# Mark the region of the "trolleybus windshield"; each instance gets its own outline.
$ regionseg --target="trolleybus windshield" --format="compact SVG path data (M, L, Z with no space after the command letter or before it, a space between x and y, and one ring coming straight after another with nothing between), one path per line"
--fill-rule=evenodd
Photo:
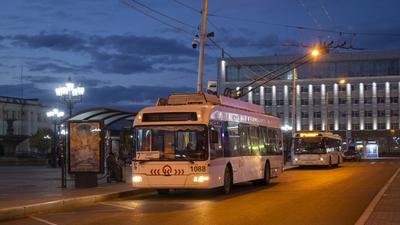
M323 138L321 137L307 137L305 138L296 138L294 139L295 151L296 154L321 154L326 153L324 144L323 143Z
M207 141L207 130L205 126L201 125L167 125L161 126L149 126L137 127L135 128L136 160L183 160L191 161L198 160L208 160Z

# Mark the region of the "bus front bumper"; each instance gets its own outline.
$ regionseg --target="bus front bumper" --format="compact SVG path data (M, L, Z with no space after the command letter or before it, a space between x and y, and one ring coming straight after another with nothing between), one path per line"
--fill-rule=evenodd
M296 166L307 165L328 165L329 163L329 156L323 155L295 155L292 165Z
M209 188L210 183L210 179L209 175L205 174L195 174L187 175L173 176L175 175L167 176L158 176L142 174L132 174L132 186L136 188L162 188L185 189L187 188L192 189L205 189Z

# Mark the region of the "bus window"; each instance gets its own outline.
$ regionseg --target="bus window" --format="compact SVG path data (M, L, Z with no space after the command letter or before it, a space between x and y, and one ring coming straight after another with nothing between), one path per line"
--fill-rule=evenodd
M324 145L327 153L335 151L337 148L337 141L334 139L332 139L324 138Z
M249 125L240 123L239 126L240 145L240 155L244 156L249 155L250 155L251 151L250 132Z
M226 127L228 135L229 144L225 149L224 156L226 157L230 157L237 156L239 155L240 145L239 147L240 142L239 129L239 124L235 122L228 122Z
M257 128L259 129L259 145L260 155L266 155L267 136L267 131L266 127L261 127Z
M276 146L277 142L276 137L276 130L273 128L268 128L268 140L267 153L268 155L272 155L275 154L276 150Z
M222 137L222 127L218 126L215 126L211 125L210 128L210 159L214 159L216 158L223 157Z
M249 134L250 139L250 143L251 143L249 150L249 154L252 155L259 155L259 140L258 131L258 127L253 126L249 126L250 136Z
M277 145L276 151L275 153L279 155L280 154L282 154L283 148L282 138L282 134L280 129L276 129L276 133L277 137L276 135Z

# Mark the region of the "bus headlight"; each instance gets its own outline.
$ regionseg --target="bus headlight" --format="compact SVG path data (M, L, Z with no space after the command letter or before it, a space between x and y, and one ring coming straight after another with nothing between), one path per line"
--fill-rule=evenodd
M321 161L323 161L325 159L321 157L320 160Z
M201 183L209 181L209 177L208 176L204 176L202 175L200 176L196 176L193 178L193 182L197 183Z
M132 177L132 182L134 183L138 183L142 182L142 177L138 175L136 175Z
M298 161L298 158L293 159L296 161Z

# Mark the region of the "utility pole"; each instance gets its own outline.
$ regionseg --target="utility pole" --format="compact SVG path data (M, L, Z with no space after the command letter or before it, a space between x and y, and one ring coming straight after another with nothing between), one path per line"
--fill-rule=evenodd
M197 91L198 93L202 93L203 87L203 79L204 59L204 50L205 46L206 26L206 21L208 4L208 0L204 0L202 14L202 20L200 40L200 44L199 61L198 76Z
M292 108L292 135L291 158L293 161L294 151L294 144L296 128L296 102L297 92L296 83L297 75L296 64L293 64L293 78L292 76L293 83Z

